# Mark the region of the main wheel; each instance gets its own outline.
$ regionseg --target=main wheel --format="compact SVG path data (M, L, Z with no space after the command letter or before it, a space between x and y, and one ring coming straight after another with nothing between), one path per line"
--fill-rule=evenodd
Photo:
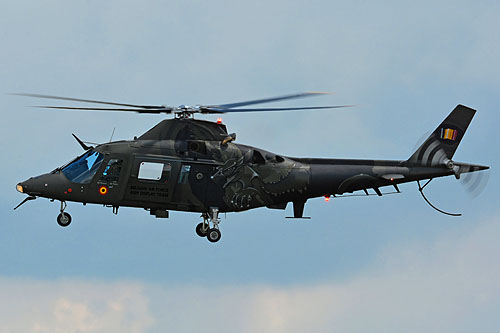
M69 226L72 220L71 216L69 213L63 212L64 213L60 213L57 217L57 222L61 227L65 227Z
M206 228L204 228L204 223L199 223L196 227L196 232L198 236L202 237L206 237L208 233L209 229L208 228L208 224Z
M221 237L221 233L218 229L214 228L208 230L207 238L210 242L214 243L219 241Z

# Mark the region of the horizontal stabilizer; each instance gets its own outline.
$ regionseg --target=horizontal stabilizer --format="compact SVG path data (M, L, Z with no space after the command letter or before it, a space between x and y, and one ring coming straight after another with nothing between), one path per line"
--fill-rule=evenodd
M489 169L489 166L477 165L464 163L454 162L454 166L453 169L455 173L456 178L459 179L461 174L475 172Z

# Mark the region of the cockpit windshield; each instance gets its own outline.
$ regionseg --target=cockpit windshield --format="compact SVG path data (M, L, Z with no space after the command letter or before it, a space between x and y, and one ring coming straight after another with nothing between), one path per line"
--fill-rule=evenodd
M71 181L75 183L87 184L90 183L93 177L96 173L103 160L103 154L91 150L80 157L62 169L63 174Z

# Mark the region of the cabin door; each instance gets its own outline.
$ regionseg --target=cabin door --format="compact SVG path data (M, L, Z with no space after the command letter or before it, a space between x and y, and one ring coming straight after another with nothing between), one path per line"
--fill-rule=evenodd
M163 204L172 203L172 195L174 190L176 177L179 171L179 161L161 158L136 156L132 168L125 195L126 200Z

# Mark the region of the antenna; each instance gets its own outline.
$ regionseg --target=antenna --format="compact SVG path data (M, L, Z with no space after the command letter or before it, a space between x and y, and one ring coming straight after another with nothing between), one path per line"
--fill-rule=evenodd
M116 127L114 127L109 141L110 143L112 141L115 131Z
M431 207L437 211L441 213L446 215L458 217L463 215L460 213L451 213L444 211L440 209L435 206L428 200L423 191L424 189L433 179L431 178L422 186L421 187L420 180L417 180L418 188L419 191L426 203Z

